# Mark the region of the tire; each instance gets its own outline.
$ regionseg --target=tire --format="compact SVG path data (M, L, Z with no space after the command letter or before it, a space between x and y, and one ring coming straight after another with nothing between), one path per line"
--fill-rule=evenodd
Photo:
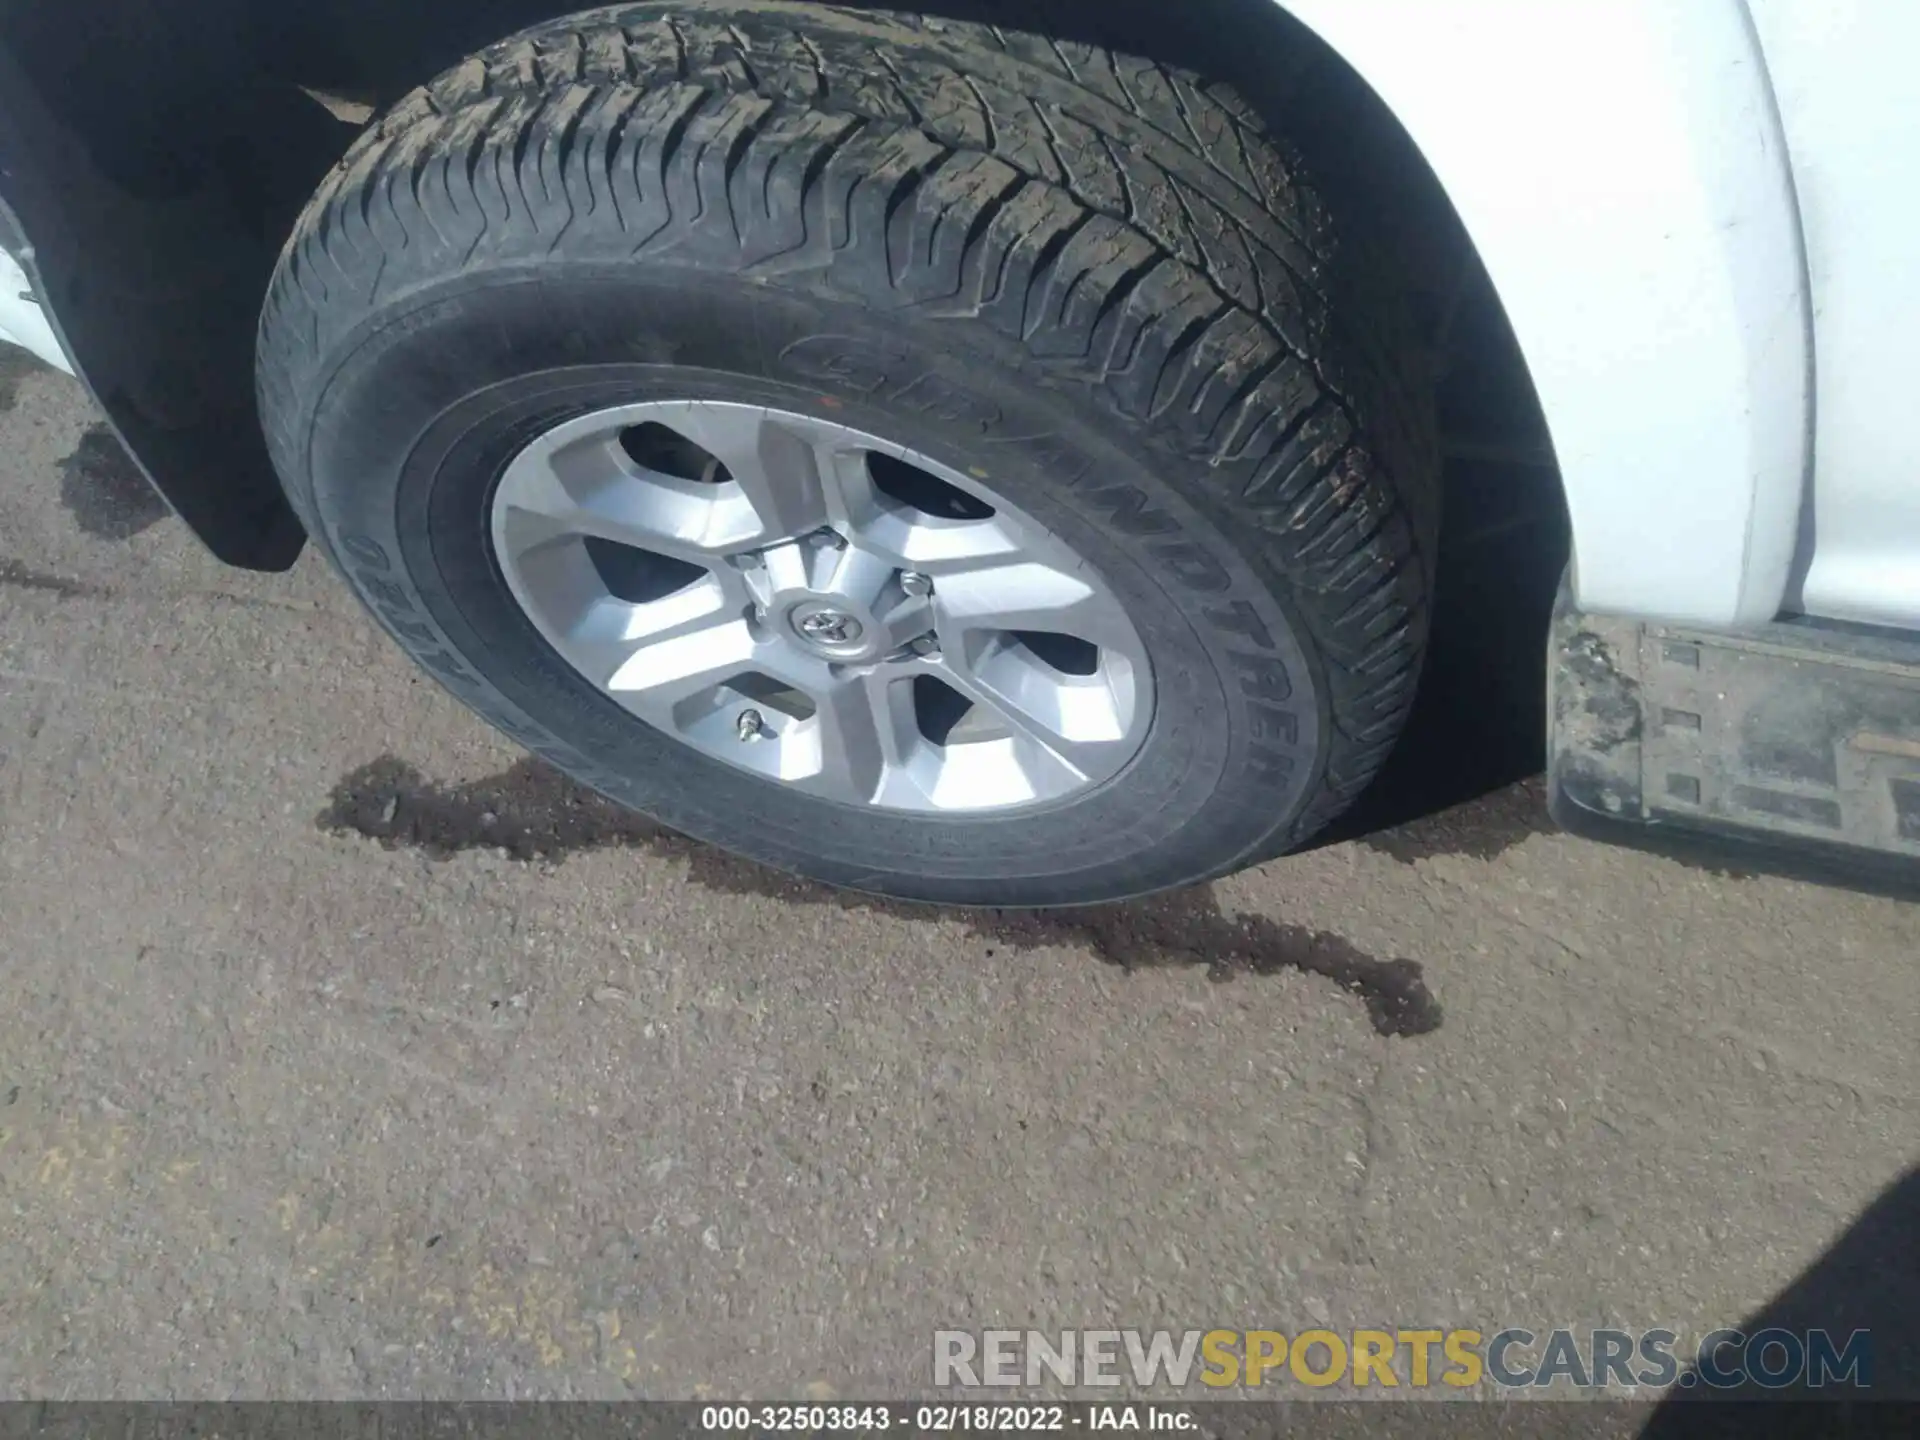
M417 661L496 727L589 786L692 836L831 884L970 906L1053 906L1112 900L1211 878L1294 848L1350 804L1385 758L1411 705L1425 636L1438 494L1428 400L1406 374L1394 302L1302 178L1299 163L1236 96L1153 62L984 26L753 0L678 0L577 14L490 48L405 98L358 141L309 205L283 252L261 322L258 390L270 447L295 508L366 604ZM1014 813L904 814L816 799L694 751L631 715L559 658L511 595L488 532L489 497L508 461L537 434L595 409L667 397L745 402L846 423L990 482L1087 561L1120 598L1150 657L1156 687L1150 728L1125 770L1065 802Z

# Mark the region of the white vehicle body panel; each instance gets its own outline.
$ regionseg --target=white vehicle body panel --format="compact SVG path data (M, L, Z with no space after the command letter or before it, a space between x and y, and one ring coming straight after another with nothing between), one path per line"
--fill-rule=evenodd
M28 276L19 261L12 255L0 249L0 340L23 347L47 363L72 374L72 366L39 304L33 297Z
M1548 421L1573 521L1576 600L1582 608L1722 627L1772 619L1788 593L1811 459L1813 366L1810 305L1792 177L1759 42L1741 0L1282 0L1374 87L1425 154L1480 252L1518 337Z
M1751 0L1784 121L1807 240L1817 341L1817 426L1810 563L1792 602L1809 613L1910 628L1920 627L1920 415L1920 263L1916 263L1916 179L1920 177L1920 113L1910 72L1920 48L1920 7L1894 0Z

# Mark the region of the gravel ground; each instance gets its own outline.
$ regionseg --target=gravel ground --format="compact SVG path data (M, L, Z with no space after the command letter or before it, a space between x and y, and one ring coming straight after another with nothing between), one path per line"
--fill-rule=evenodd
M612 809L502 743L399 658L311 552L288 577L224 571L143 491L76 383L10 356L0 371L0 912L7 994L0 1028L0 1394L21 1396L897 1396L929 1389L932 1331L987 1326L1664 1325L1697 1332L1764 1312L1914 1325L1915 1156L1920 1156L1920 910L1889 901L1610 851L1551 832L1536 783L1537 675L1524 668L1543 593L1456 528L1448 614L1423 728L1348 840L1156 903L1054 918L931 912L838 895L737 862ZM1496 659L1514 698L1486 687Z

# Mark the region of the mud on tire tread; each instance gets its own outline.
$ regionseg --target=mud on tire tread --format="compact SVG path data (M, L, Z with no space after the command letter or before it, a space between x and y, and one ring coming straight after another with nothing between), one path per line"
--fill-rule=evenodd
M733 253L741 276L822 285L876 308L911 308L919 318L988 325L1023 345L1054 381L1151 430L1157 452L1197 480L1191 498L1249 543L1263 577L1299 617L1317 662L1329 737L1317 786L1261 843L1211 866L1213 874L1292 848L1347 807L1382 763L1411 704L1424 642L1437 511L1436 455L1421 382L1408 371L1390 288L1369 274L1303 176L1300 162L1232 92L1155 62L983 25L754 0L682 0L587 11L499 43L410 94L361 136L314 197L287 243L262 316L259 383L270 445L297 509L324 544L303 449L303 420L361 322L376 309L475 261L646 258L691 246Z

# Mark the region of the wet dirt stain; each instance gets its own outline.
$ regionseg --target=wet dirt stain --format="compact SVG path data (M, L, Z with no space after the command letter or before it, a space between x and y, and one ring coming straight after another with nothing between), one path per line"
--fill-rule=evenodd
M523 760L498 776L444 788L423 777L415 767L393 757L383 757L350 773L334 787L328 808L317 818L320 828L337 833L353 832L380 842L385 849L417 848L440 860L474 849L498 849L519 861L556 860L576 851L622 846L652 845L667 849L698 847L664 827L619 806L535 760Z
M35 570L15 560L0 560L0 586L52 594L64 599L98 596L106 593L98 587L76 579Z
M389 849L414 848L441 860L467 850L495 848L522 862L559 860L571 853L607 847L642 847L686 862L689 881L716 891L878 912L903 920L950 919L964 923L981 942L1021 950L1072 945L1126 971L1169 966L1201 966L1215 982L1292 970L1324 977L1361 1000L1376 1032L1391 1037L1424 1035L1439 1028L1443 1014L1416 960L1368 956L1339 935L1252 916L1228 916L1208 887L1127 903L1056 913L944 910L855 894L788 877L696 842L620 807L531 758L498 775L464 784L441 787L398 758L383 757L342 778L316 822L325 832L363 835Z
M1355 837L1363 846L1408 865L1448 854L1490 861L1533 835L1557 833L1547 812L1544 780L1537 776L1481 798L1392 828Z
M119 541L132 538L166 518L170 511L108 426L97 423L86 429L74 451L59 463L61 501L83 532L96 538Z

